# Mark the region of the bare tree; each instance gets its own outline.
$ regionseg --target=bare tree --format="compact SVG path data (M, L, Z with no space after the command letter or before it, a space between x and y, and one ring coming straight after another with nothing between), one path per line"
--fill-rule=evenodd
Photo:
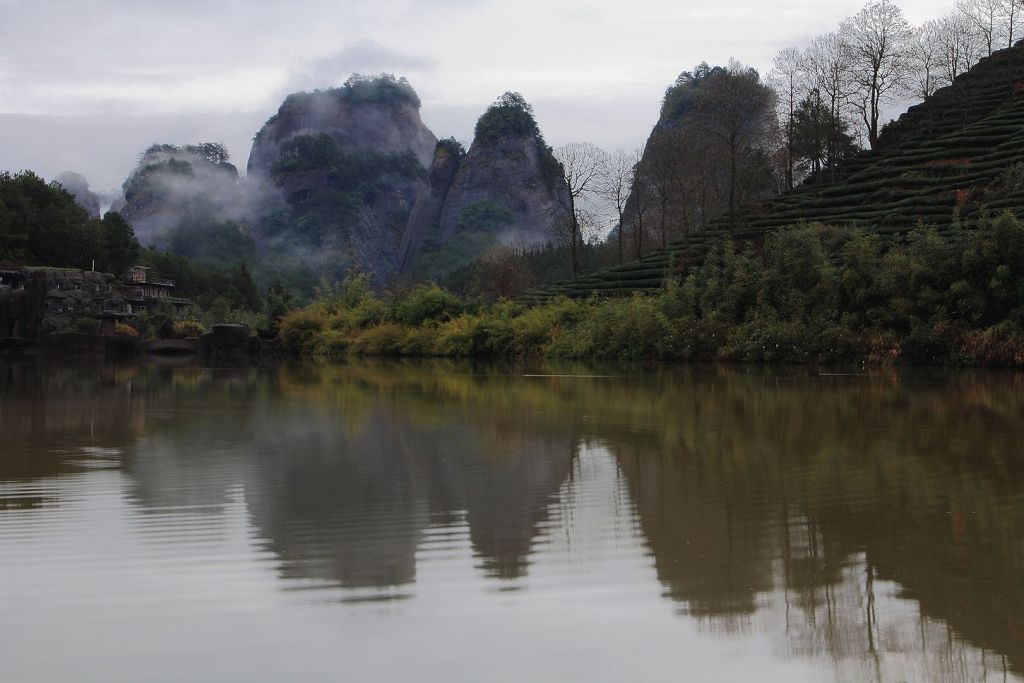
M940 73L944 84L951 84L956 77L972 68L983 55L985 48L971 21L959 11L939 19L936 36L939 45Z
M592 221L583 222L583 217L590 218L586 203L594 198L597 194L605 161L606 153L591 143L577 142L562 146L554 151L565 183L566 191L562 200L565 213L563 221L556 220L553 228L557 234L567 232L565 238L570 249L572 273L575 278L579 273L579 249L582 233L581 227L592 225Z
M844 117L844 105L852 93L851 62L849 46L840 38L839 33L830 33L816 38L805 52L804 57L811 87L811 92L827 106L828 116L832 121L841 121ZM829 136L826 147L826 156L831 157L831 150L835 149L837 140ZM829 163L829 172L834 176L836 165ZM831 136L834 125L827 128Z
M537 285L538 279L529 258L529 251L525 246L497 245L486 252L477 260L472 284L475 291L485 294L493 298L510 298L516 296Z
M842 23L840 29L843 39L849 47L852 80L855 87L855 94L849 102L865 125L867 139L872 149L877 145L881 108L906 88L912 72L909 47L912 37L912 29L899 8L889 0L876 0L867 4L862 10Z
M632 153L620 149L604 157L604 166L601 173L598 188L599 194L615 209L617 221L618 261L620 265L624 262L624 216L633 182L637 160Z
M792 189L794 184L794 118L798 105L807 92L807 80L805 59L798 49L790 47L783 50L775 57L772 70L769 75L768 82L776 96L782 128L786 159L785 176L785 189Z
M1021 0L1001 0L1002 13L1004 21L1004 35L1007 47L1012 47L1018 36L1018 26L1022 12L1024 12L1024 2Z
M1003 18L1005 13L1005 0L958 0L955 11L969 21L984 47L986 56L991 54L1002 42L1004 30Z
M942 56L942 43L941 38L942 26L939 20L932 20L925 23L915 31L914 39L911 44L911 56L914 73L914 93L923 100L928 99L941 84Z
M630 155L633 162L633 181L630 201L632 210L630 217L633 227L634 252L637 259L642 258L643 254L644 219L648 215L650 207L650 188L642 163L644 148L640 147Z
M682 210L678 205L683 202L681 195L683 177L687 154L686 146L682 144L683 134L675 130L667 130L652 136L644 159L642 172L645 177L653 206L657 208L658 232L661 248L666 248L668 241L668 234L672 217Z

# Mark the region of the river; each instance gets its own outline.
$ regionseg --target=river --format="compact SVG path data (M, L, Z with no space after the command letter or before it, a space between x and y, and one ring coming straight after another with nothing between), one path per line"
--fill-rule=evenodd
M425 682L894 681L1024 681L1024 375L968 372L825 373L806 368L529 366L438 361L213 369L187 365L25 362L0 364L0 681L421 681Z

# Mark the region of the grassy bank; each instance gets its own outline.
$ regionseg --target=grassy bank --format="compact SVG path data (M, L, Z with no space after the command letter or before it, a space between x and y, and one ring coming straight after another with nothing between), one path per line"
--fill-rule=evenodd
M292 354L337 357L348 355L471 356L536 356L577 359L712 360L751 362L909 364L1024 366L1024 223L1007 214L982 220L973 228L942 234L922 226L895 245L878 235L817 225L796 226L770 234L762 246L723 244L697 268L668 281L658 294L625 298L578 300L560 299L531 307L507 301L485 303L463 300L433 285L420 285L404 291L373 294L363 276L354 274L334 288L321 291L312 304L283 316L280 327L282 347Z

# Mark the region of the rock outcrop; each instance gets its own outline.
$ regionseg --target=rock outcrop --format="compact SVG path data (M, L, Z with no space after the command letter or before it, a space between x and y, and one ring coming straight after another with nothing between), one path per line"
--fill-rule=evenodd
M173 230L183 225L210 225L228 222L246 223L252 220L256 202L252 201L247 187L241 183L236 167L229 162L227 153L222 145L214 143L180 146L156 143L144 152L138 164L123 185L124 204L119 211L131 224L139 240L145 244L166 246Z
M283 212L257 226L256 239L300 248L314 255L316 270L328 278L337 277L353 265L373 274L376 284L384 284L399 266L402 237L433 156L436 138L419 118L420 100L408 82L388 75L369 78L353 76L340 88L290 95L255 137L248 164L249 182L261 182L276 189L289 205Z
M288 141L300 136L328 134L343 147L366 152L400 154L411 152L425 169L431 162L437 137L423 124L419 114L420 100L406 80L384 76L370 79L351 77L342 87L289 95L274 116L270 118L254 138L247 167L248 174L270 177L282 153L282 148Z
M498 241L506 243L516 242L530 244L546 242L551 239L550 224L564 202L559 203L559 193L564 191L556 162L548 148L536 137L508 135L492 141L474 141L449 190L440 222L440 239L444 244L463 231L478 228L490 228Z
M566 186L558 163L541 135L529 104L517 93L507 93L489 107L477 123L474 140L467 154L453 161L451 150L440 149L431 168L428 187L421 194L403 239L401 265L415 275L435 279L469 262L496 244L540 244L552 240L551 225L568 204ZM450 186L443 185L450 177Z
M403 235L399 251L398 264L399 273L406 271L411 267L413 259L429 235L438 234L447 197L465 154L461 145L452 141L443 141L437 145L425 184L421 188L418 194Z

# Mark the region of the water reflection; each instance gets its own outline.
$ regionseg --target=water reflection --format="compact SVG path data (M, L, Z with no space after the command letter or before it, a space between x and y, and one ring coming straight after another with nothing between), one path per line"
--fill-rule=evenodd
M0 516L59 508L62 496L85 495L60 481L113 469L122 474L124 497L135 512L135 529L152 543L226 539L242 509L256 553L272 559L281 587L341 592L342 599L427 598L417 575L442 558L460 558L494 588L540 590L545 577L533 577L533 565L561 557L571 577L615 553L606 540L634 538L646 544L665 605L708 635L764 639L782 656L813 660L839 680L994 680L1024 672L1024 382L1020 375L886 375L870 377L823 377L813 373L700 368L616 371L614 377L523 377L522 368L434 363L221 370L142 366L83 368L0 365ZM606 502L601 525L588 522L581 486L589 475L588 494ZM605 590L645 579L642 566L607 578ZM586 555L588 528L605 543L597 556Z

